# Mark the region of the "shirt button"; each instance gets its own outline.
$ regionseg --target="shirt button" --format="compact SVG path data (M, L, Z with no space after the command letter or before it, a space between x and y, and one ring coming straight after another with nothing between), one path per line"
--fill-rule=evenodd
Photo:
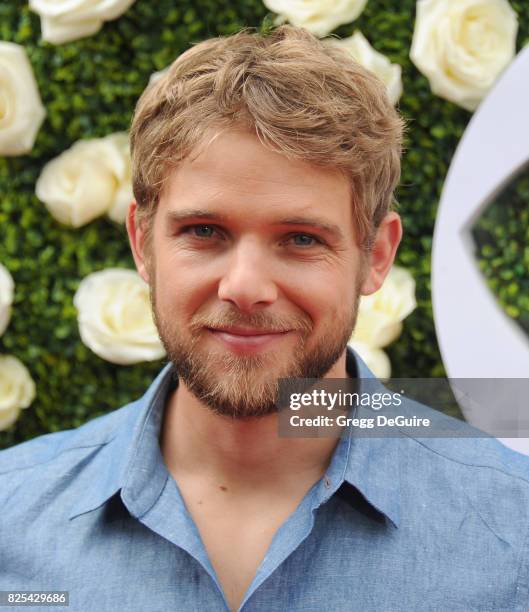
M328 476L326 474L324 477L324 484L326 488L329 488L331 486L331 482Z

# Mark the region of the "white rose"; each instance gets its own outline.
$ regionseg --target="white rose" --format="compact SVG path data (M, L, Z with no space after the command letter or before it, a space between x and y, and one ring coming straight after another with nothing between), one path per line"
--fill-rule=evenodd
M373 348L362 342L356 341L350 341L349 343L352 347L359 355L376 377L382 379L389 379L391 372L391 365L388 355L381 349Z
M13 300L14 290L14 282L12 277L8 270L0 263L0 336L4 333L9 323L11 316L11 305Z
M115 193L113 202L107 212L108 216L114 221L121 224L125 222L129 206L134 197L132 187L132 165L129 146L129 138L127 132L120 132L106 137L115 145L121 156L121 164L114 166L114 173L117 184L117 188Z
M22 362L16 357L8 355L0 355L0 430L6 429L16 421L19 415L21 409L27 408L35 398L36 392L36 386L29 372Z
M154 72L150 75L148 85L150 85L156 82L160 79L168 72L169 68L169 66L167 66L167 67L159 71Z
M16 422L20 414L20 409L16 408L4 411L0 411L0 432L7 429Z
M132 196L130 161L130 154L128 148L128 136L124 133L116 133L106 137L78 141L71 147L45 165L36 183L36 195L46 206L52 215L60 222L75 227L80 227L106 212L115 220L123 221Z
M34 144L37 134L46 114L38 89L31 65L23 47L15 43L0 41L0 155L5 156L21 155L30 152Z
M105 21L113 20L120 16L132 5L135 0L29 0L30 9L39 15L41 19L41 25L42 39L53 44L61 44L92 35L99 31Z
M410 54L410 58L419 70L428 78L433 93L455 103L472 112L491 88L497 78L514 57L518 24L516 14L507 0L418 0L415 27Z
M324 37L340 25L352 22L361 14L367 4L367 0L263 0L264 5L270 10L280 15L276 23L287 21L296 26L305 28L319 37Z
M149 287L134 270L111 268L90 274L82 280L74 297L74 304L78 311L78 322L81 339L92 351L102 358L113 363L124 365L160 359L166 354L159 338L153 319L149 295Z
M372 348L381 348L387 346L399 336L402 330L402 321L416 308L415 289L415 281L409 272L403 268L394 265L388 274L379 290L370 295L361 297L359 305L357 322L351 340L362 342Z
M339 40L332 38L326 39L325 42L332 44L347 50L358 63L375 74L385 85L390 99L393 104L396 104L402 94L402 89L401 66L397 64L392 64L388 58L374 49L360 31L356 31L352 36Z

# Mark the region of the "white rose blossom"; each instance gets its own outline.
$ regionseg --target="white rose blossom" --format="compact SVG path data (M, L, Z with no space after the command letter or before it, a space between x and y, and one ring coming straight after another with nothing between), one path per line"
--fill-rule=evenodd
M400 334L402 330L402 321L416 308L415 289L415 281L410 273L405 269L394 265L391 269L378 291L366 296L362 296L360 300L357 321L352 339L362 342L373 348L383 348L395 340Z
M29 153L33 147L37 134L46 115L40 96L33 71L25 50L21 45L0 40L0 156L15 156Z
M20 410L29 407L36 395L36 386L29 372L24 364L16 357L9 355L0 355L0 430L6 429L16 421L20 414Z
M128 136L124 131L101 138L81 140L45 165L36 183L36 195L46 206L52 215L61 223L78 228L106 212L115 221L124 222L128 206L133 197L131 182L131 164L128 143Z
M507 0L418 0L415 26L410 54L410 58L416 66L428 79L433 93L471 111L475 110L491 88L498 77L514 57L518 24L516 14Z
M158 81L159 79L163 78L168 71L169 70L169 66L167 66L167 67L161 70L155 72L151 74L149 80L148 85L150 85Z
M323 37L327 35L340 25L353 22L361 14L367 4L367 0L263 0L264 5L270 10L278 14L276 24L288 21L294 26L303 27L319 37Z
M110 268L87 275L81 282L74 297L74 304L78 311L79 332L83 343L101 358L116 364L125 365L164 358L165 352L154 323L149 296L149 287L136 271L118 268Z
M402 94L402 79L401 75L402 71L400 65L391 63L389 59L384 55L375 50L360 31L356 31L352 36L340 40L333 38L325 39L326 43L335 45L348 51L356 61L364 67L372 72L385 84L389 98L393 104L396 104Z
M117 183L117 187L113 201L107 213L110 219L118 223L123 224L126 218L129 206L134 197L132 187L132 166L129 145L129 138L126 132L112 134L108 137L120 153L122 162L115 170L115 176Z
M115 19L121 15L133 4L135 0L29 0L29 6L32 11L40 15L41 23L41 32L43 40L57 45L93 35L100 30L104 22Z
M377 370L387 375L379 377L388 378L390 374L390 362L385 353L379 350L391 343L402 333L402 321L416 308L415 289L415 281L409 271L401 267L394 265L390 270L381 287L374 293L360 298L357 321L352 335L349 342L353 348L358 348L361 357L366 354L365 362L370 361Z
M388 355L381 349L373 348L362 342L353 340L349 342L352 347L359 355L376 377L382 379L389 379L391 372L391 365Z
M14 282L12 277L8 270L0 263L0 336L4 333L9 323L11 316L11 308L14 292Z

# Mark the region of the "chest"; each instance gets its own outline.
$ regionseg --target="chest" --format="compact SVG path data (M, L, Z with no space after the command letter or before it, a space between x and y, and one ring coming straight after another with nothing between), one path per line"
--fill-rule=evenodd
M244 596L255 576L258 568L265 556L276 532L283 522L283 517L278 517L274 520L259 520L255 518L234 516L223 519L212 520L196 512L193 517L198 528L204 545L227 600L232 610L238 610Z
M185 492L181 489L187 509L196 525L209 558L231 610L237 611L267 552L277 531L295 509L298 501L292 500L263 501L259 503L242 498L230 498L226 496L213 496L207 499L202 496L195 496L189 491Z

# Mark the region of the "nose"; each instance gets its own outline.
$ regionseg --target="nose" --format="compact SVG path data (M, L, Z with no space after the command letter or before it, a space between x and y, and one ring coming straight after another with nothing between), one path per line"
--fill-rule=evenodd
M251 312L257 306L269 305L278 298L278 289L270 274L270 261L264 249L253 240L242 240L234 248L227 261L226 268L219 283L218 296L220 300L228 301L237 306L240 311Z

